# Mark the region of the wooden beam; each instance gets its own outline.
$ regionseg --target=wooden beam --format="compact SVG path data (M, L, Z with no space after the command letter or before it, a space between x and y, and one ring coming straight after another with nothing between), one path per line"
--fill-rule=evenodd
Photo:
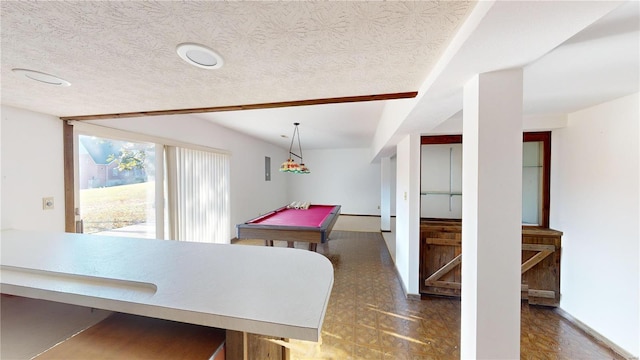
M359 102L389 100L409 98L413 98L417 96L417 92L404 92L402 93L394 93L344 97L313 99L281 102L235 105L199 108L163 110L121 113L103 114L59 117L62 120L73 120L75 121L138 117L200 113L218 112L248 110L289 107L340 103Z

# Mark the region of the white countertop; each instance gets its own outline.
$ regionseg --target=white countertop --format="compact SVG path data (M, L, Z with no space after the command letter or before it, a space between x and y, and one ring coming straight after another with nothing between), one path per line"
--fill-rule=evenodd
M333 282L333 267L326 257L314 252L288 248L211 244L63 233L54 233L13 230L3 230L0 234L0 289L3 293L209 326L265 335L314 341L318 341Z

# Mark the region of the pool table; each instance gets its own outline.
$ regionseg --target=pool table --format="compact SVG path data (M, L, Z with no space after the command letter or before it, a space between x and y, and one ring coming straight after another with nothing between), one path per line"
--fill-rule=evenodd
M261 239L265 240L267 245L273 246L273 240L280 240L287 241L289 247L293 247L294 241L309 242L309 250L315 251L318 243L325 243L328 239L330 233L340 214L341 205L311 205L306 209L301 209L289 208L285 206L245 222L237 225L237 239Z

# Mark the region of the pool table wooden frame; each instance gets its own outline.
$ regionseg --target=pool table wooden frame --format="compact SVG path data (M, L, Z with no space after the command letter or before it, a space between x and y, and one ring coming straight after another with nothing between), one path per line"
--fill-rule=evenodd
M309 243L309 250L316 251L317 244L327 242L331 231L340 214L341 205L334 205L333 209L323 222L320 227L275 225L255 224L255 221L270 214L285 210L286 206L277 209L269 213L247 221L245 223L237 225L237 239L262 239L266 241L266 245L273 246L273 240L280 240L288 242L288 247L292 247L295 241Z

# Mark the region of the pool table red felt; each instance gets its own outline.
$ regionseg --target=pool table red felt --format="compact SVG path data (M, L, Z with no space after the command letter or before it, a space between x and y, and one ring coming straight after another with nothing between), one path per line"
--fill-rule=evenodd
M335 207L331 205L310 205L308 209L304 209L282 208L247 222L251 224L271 225L292 226L315 227L321 227L326 218L331 215Z
M308 209L290 209L285 206L261 216L247 221L243 224L237 224L237 237L240 239L263 239L268 242L274 240L281 240L290 242L299 241L312 243L314 244L326 242L331 231L340 213L341 205L310 205Z

